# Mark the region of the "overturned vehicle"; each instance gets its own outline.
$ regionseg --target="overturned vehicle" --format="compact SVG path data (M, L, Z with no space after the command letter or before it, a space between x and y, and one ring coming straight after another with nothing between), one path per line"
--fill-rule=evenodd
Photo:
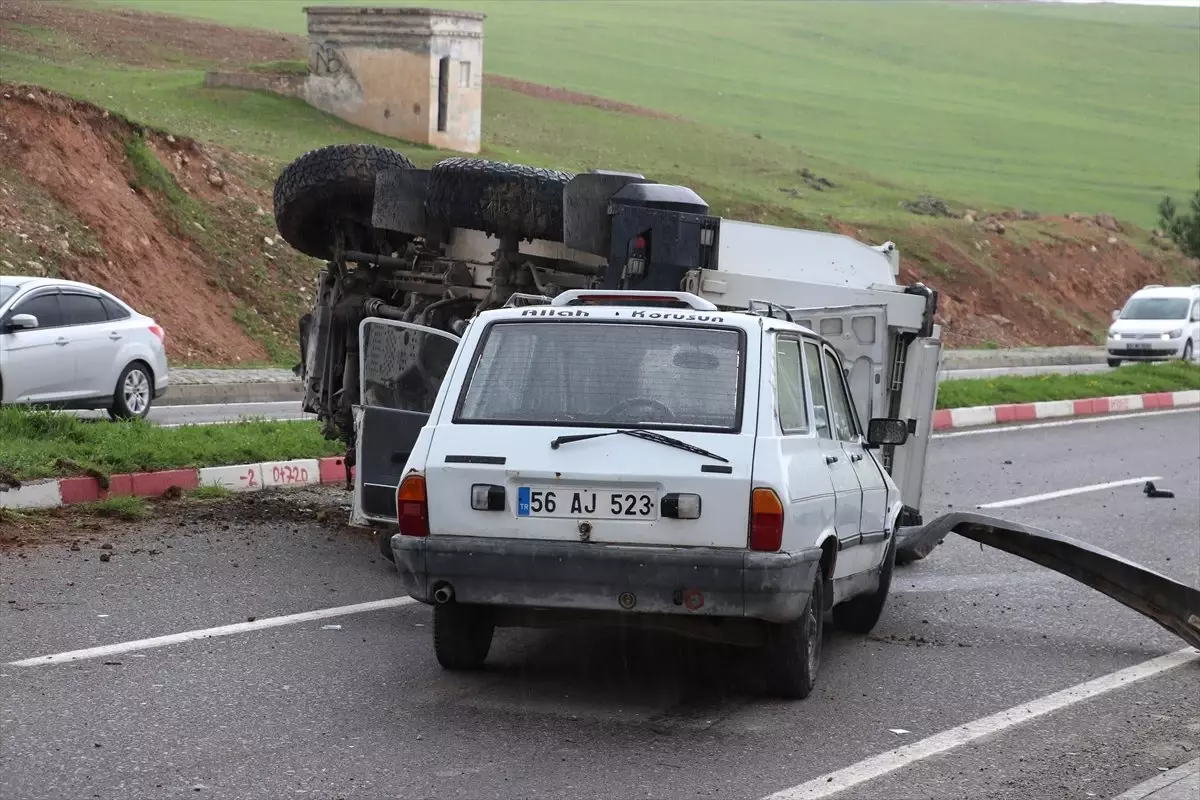
M335 145L306 153L284 169L275 186L275 218L280 235L297 250L327 262L319 277L314 309L300 324L304 409L319 418L326 436L346 443L348 464L356 468L354 521L379 527L396 523L396 491L413 442L428 416L461 333L479 311L509 306L546 303L564 290L585 289L691 292L723 309L785 317L825 336L843 354L850 389L861 420L882 416L906 420L910 436L904 445L883 447L879 458L900 488L904 505L900 526L919 526L921 494L941 356L940 329L933 323L938 294L924 285L899 285L899 252L891 241L874 247L842 235L729 220L713 215L705 201L688 187L657 183L640 174L604 171L577 174L470 158L449 158L424 171L395 151L367 145Z

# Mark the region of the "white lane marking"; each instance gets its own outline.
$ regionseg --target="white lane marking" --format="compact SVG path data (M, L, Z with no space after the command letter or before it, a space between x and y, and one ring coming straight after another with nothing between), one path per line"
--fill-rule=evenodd
M1079 424L1137 419L1163 415L1189 413L1196 413L1198 408L1192 407L1185 408L1158 410L1146 412L1118 414L1099 416L1086 416L1064 420L997 427L993 427L933 434L930 439L955 438L969 436L1006 433L1036 429L1060 427Z
M763 800L814 800L825 798L888 774L904 767L1056 711L1200 659L1200 651L1194 648L1185 648L1040 698L1027 703L944 731L919 741L899 747L771 795Z
M978 505L978 509L991 509L1015 507L1058 498L1098 491L1111 488L1133 485L1150 481L1162 480L1162 476L1142 476L1144 477L1126 479L1077 487Z
M323 609L197 630L35 657L12 662L7 665L21 667L48 665L101 657L160 647L197 640L230 635L341 616L368 612L397 607L417 602L410 597L405 596Z

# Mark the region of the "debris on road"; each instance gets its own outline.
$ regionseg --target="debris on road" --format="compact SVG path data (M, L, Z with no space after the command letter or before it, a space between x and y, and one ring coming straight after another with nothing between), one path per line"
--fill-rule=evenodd
M1155 498L1174 498L1175 494L1171 491L1157 489L1153 481L1147 481L1144 486L1143 491L1148 497Z

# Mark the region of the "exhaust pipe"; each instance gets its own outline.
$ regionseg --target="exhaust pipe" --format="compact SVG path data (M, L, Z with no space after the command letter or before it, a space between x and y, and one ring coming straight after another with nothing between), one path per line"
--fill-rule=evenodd
M447 583L443 583L436 588L433 593L433 598L437 604L445 604L451 602L454 598L454 591L452 586Z

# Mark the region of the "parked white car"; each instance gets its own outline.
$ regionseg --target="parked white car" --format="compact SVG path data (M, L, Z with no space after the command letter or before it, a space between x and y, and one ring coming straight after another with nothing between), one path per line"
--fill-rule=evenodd
M153 318L141 314L110 293L87 284L64 280L0 275L0 404L34 404L66 409L107 409L113 418L145 417L155 399L162 396L168 386L168 364L164 345L165 331Z
M826 339L798 324L744 312L724 311L693 294L571 291L545 305L485 311L470 321L407 463L396 496L399 533L390 538L395 562L409 596L434 606L433 640L437 658L446 669L476 669L486 660L495 627L594 622L654 629L764 648L764 673L772 692L799 699L810 694L818 671L825 611L840 628L862 633L872 630L886 603L893 569L900 491L875 456L877 446L904 444L910 432L906 420L875 419L864 430L850 393L842 358Z
M1117 367L1124 361L1161 361L1175 359L1193 361L1200 346L1200 285L1185 287L1172 287L1152 285L1135 292L1121 310L1114 310L1112 324L1108 331L1106 343L1109 367Z

